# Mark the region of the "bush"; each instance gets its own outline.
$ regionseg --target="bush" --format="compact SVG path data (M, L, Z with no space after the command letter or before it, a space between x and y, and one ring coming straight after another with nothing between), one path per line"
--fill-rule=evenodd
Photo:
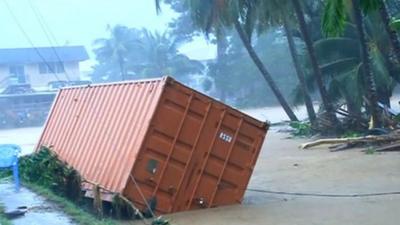
M20 158L19 164L20 176L23 181L35 184L49 189L64 196L73 201L78 201L81 197L81 178L78 172L64 162L58 159L57 155L48 148L46 147L42 147L39 151L31 155L24 156Z
M310 122L306 122L294 121L296 122L291 122L290 125L294 130L292 131L292 135L297 136L311 136L313 131Z

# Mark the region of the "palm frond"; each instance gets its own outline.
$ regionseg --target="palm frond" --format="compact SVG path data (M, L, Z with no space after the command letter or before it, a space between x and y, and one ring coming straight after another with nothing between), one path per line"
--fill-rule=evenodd
M322 29L325 35L328 36L337 36L342 35L345 29L345 25L347 18L345 0L327 0L326 3L323 15L322 22Z
M360 62L358 58L350 57L352 58L343 58L321 65L320 66L322 72L326 75L336 75L345 73L354 69L355 66L359 64L359 62Z
M377 10L381 6L382 2L382 0L360 0L360 5L363 11L367 13Z
M322 39L315 42L314 45L315 51L319 60L321 64L323 64L340 59L345 58L360 58L359 44L357 40L351 38L343 37L334 37L332 38Z
M400 19L395 19L397 20L393 20L390 25L392 29L399 31L400 31Z

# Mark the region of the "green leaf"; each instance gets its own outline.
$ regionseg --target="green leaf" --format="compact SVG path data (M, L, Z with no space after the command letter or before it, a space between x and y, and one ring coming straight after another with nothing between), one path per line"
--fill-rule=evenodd
M328 36L338 36L344 33L345 25L347 18L345 0L327 0L323 14L322 23L322 29L325 35Z
M390 25L393 30L400 31L400 19L395 19L397 20L393 20Z
M314 43L315 51L320 63L323 64L331 62L339 59L348 58L360 58L359 43L357 40L351 38L343 37L336 37L330 38L322 39Z
M344 73L354 69L355 66L359 64L359 59L357 58L352 57L350 58L344 58L329 62L320 66L321 69L324 74L335 75Z
M360 5L363 11L367 13L370 12L377 10L381 6L382 2L382 0L358 0L360 1Z

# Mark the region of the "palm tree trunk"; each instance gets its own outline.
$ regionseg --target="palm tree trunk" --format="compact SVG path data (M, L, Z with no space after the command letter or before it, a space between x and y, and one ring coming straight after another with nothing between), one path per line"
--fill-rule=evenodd
M360 6L359 0L352 0L353 8L354 19L356 25L361 47L361 52L362 62L364 74L364 80L366 87L369 110L371 114L373 122L372 127L381 127L381 120L379 114L379 110L377 93L375 80L372 72L370 62L370 58L364 28L363 18Z
M295 11L299 24L300 29L307 48L312 66L319 90L323 104L328 115L329 121L333 127L338 128L339 124L335 111L326 89L323 82L321 69L320 70L316 55L312 41L307 28L305 20L303 11L300 4L299 0L292 0Z
M291 32L286 18L283 19L284 26L289 48L291 54L292 60L296 70L296 74L298 78L301 91L304 97L304 99L308 115L311 123L314 124L316 117L311 98L307 89L307 86L305 81L305 77L298 58L296 47L294 41L292 32Z
M235 20L235 28L239 35L241 40L243 43L248 53L268 84L275 95L277 99L283 108L287 115L291 121L298 121L297 117L296 116L290 107L286 100L277 86L271 75L265 67L252 46L250 41L248 37L241 26L239 22Z
M384 25L385 29L388 34L390 40L390 44L391 44L397 59L400 63L400 41L399 41L397 33L390 27L390 16L386 6L386 4L384 0L381 0L381 5L379 9L380 16Z
M125 68L124 63L123 56L122 58L121 54L118 54L118 61L120 68L121 79L123 82L126 78Z
M217 64L216 73L217 79L221 80L223 79L227 79L229 75L224 73L226 65L226 59L225 61L226 55L226 51L228 46L225 34L223 28L219 28L216 35L217 43ZM226 94L227 90L224 86L220 86L222 87L219 87L220 91L220 99L222 102L226 102Z

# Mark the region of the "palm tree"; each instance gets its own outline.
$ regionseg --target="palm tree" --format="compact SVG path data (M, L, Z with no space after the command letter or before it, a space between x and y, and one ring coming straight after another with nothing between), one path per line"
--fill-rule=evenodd
M127 75L125 66L127 58L131 48L135 43L129 30L126 26L119 26L112 27L108 26L107 29L110 34L110 38L104 38L98 39L94 41L95 48L94 51L97 57L97 61L105 61L109 60L115 62L119 65L120 75L120 80L125 80Z
M198 74L203 72L204 68L203 64L198 61L189 59L187 56L178 52L179 42L173 37L166 33L161 34L156 32L152 33L145 29L138 30L120 26L110 29L112 36L107 39L98 39L95 43L97 48L94 50L98 63L95 67L94 74L101 76L108 75L107 81L114 80L137 78L142 78L157 77L163 75L170 75L182 81L192 74ZM115 79L116 68L119 68L120 77Z
M242 27L243 21L249 21L256 15L252 13L256 8L252 2L243 0L238 1L218 0L203 1L201 0L188 0L187 3L192 16L192 18L196 25L208 35L212 31L216 32L221 27L229 27L233 26L236 30L249 55L261 73L263 77L267 82L277 99L288 116L291 121L299 121L273 79L271 75L255 51L251 43L251 37L247 34L251 34L253 27L249 26ZM159 9L159 4L160 0L156 0L157 9Z
M316 119L316 116L311 98L305 80L305 76L302 69L298 58L298 54L296 48L292 32L290 29L288 22L286 18L285 17L283 21L283 25L287 39L288 43L289 49L291 53L292 60L296 70L296 74L298 78L299 82L299 86L302 93L310 121L313 125Z
M195 60L192 60L185 55L178 52L180 42L168 33L149 32L148 30L143 29L138 32L138 36L136 38L138 47L134 51L129 54L128 59L127 67L133 75L139 78L157 77L161 75L170 75L180 80L185 80L189 75L202 73L204 67L202 63Z
M364 80L366 88L369 110L371 114L373 123L372 122L372 127L381 127L381 121L379 112L378 99L376 88L376 83L371 68L370 56L369 54L365 32L362 10L367 11L376 6L378 0L364 1L360 2L360 0L352 0L352 14L357 30L361 53L363 73L364 75ZM346 21L346 5L344 0L328 0L324 13L323 22L323 28L326 34L335 35L343 33Z
M309 118L311 123L315 125L316 116L310 95L307 87L305 81L305 77L299 59L292 32L290 25L290 19L289 19L292 15L292 8L289 0L269 0L267 1L259 1L257 4L257 8L260 9L256 11L258 21L257 25L259 32L267 30L272 27L279 27L283 25L284 30L287 40L294 67L295 67L297 77L299 81L301 94L304 100Z
M288 116L291 120L292 121L298 121L297 117L296 117L286 100L277 86L271 75L266 68L257 54L252 46L250 41L248 37L242 27L239 21L235 20L234 22L236 31L237 31L239 36L243 43L248 53L268 84Z
M350 114L355 117L361 117L361 110L363 101L363 96L365 92L365 86L363 81L362 60L360 47L358 39L357 30L354 25L349 23L346 27L343 37L332 37L324 38L315 42L314 46L321 70L323 74L327 89L331 99L336 103L340 104L344 100ZM384 57L386 48L381 46L386 43L386 39L383 39L384 34L375 28L373 34L367 33L369 42L371 59L373 60L372 68L377 87L379 101L386 105L390 105L390 99L395 83L394 79L390 76L390 72L385 65L386 58ZM307 79L308 85L312 85L311 81L315 81L311 78ZM379 35L380 37L371 38L371 35Z
M391 21L389 13L387 9L386 3L385 0L381 0L381 2L379 8L379 13L385 28L385 29L389 36L390 43L393 49L398 61L400 62L400 44L397 33L396 32L391 26Z
M299 0L292 0L292 1L299 24L300 30L302 34L310 59L311 64L321 97L324 107L328 115L328 118L331 126L338 128L339 122L336 116L335 110L330 99L324 84L321 71L319 67L317 59L311 38L309 34L305 20L304 14L300 4Z

